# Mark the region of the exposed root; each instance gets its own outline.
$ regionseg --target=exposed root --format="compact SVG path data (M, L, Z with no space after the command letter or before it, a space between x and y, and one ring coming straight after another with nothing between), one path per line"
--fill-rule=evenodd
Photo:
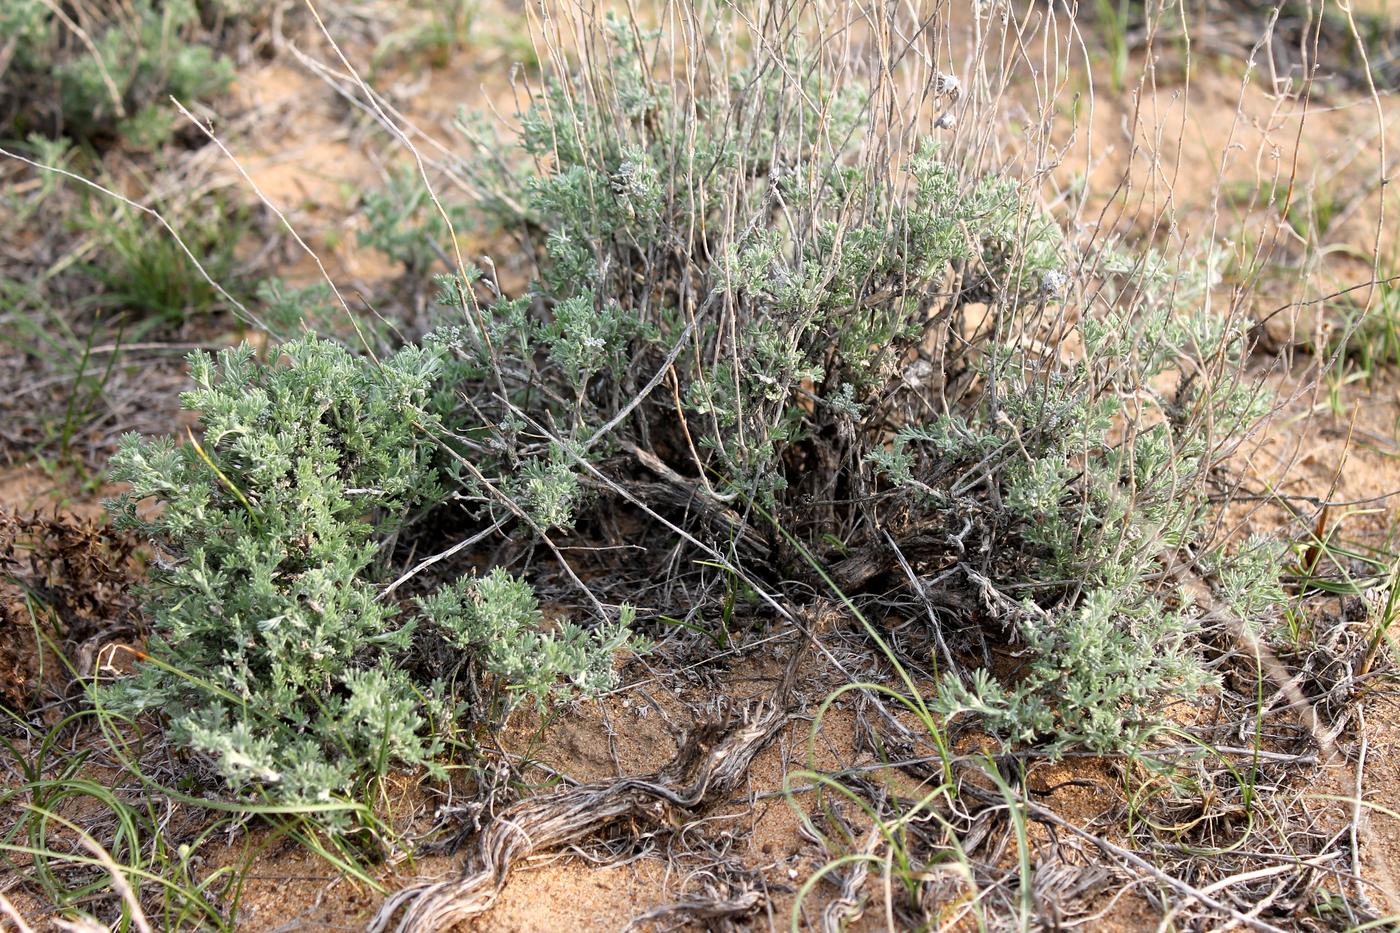
M755 755L779 734L790 718L788 705L803 650L799 649L789 662L783 678L773 694L739 716L707 721L683 737L673 761L651 775L621 778L576 786L553 796L526 798L506 810L480 835L460 879L413 885L390 896L368 928L372 933L441 930L488 910L502 891L514 864L538 852L576 843L623 821L651 827L679 825L681 816L729 795L744 779Z
M623 933L641 929L646 925L666 917L676 917L683 920L700 923L707 929L734 929L733 921L754 912L764 901L764 892L757 890L749 890L727 898L705 899L692 899L660 907L635 917L624 929Z

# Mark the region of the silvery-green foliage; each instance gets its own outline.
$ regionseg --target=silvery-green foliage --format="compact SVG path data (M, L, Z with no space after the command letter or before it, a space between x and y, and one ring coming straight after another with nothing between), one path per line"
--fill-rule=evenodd
M1247 338L1232 322L1199 310L1213 275L1183 276L1152 256L1094 263L1076 254L1026 186L925 141L894 168L864 146L877 127L860 80L831 83L796 41L778 61L670 71L658 64L666 42L611 19L606 38L589 37L591 69L547 73L509 140L470 117L460 123L473 150L451 169L476 191L469 212L516 245L530 283L517 295L474 266L437 277L446 321L381 366L314 342L293 345L291 366L264 368L235 353L189 402L205 414L204 450L133 444L118 461L135 493L167 501L153 534L173 556L157 626L173 666L215 670L231 694L275 697L280 731L246 720L245 705L148 671L132 685L142 708L163 707L232 780L314 784L310 776L362 773L363 697L396 690L391 663L417 620L505 701L547 699L563 680L589 692L609 687L612 652L628 644L629 611L600 629L544 621L528 581L496 569L424 596L407 622L374 599L373 575L382 536L451 495L511 520L522 536L586 524L593 500L666 478L669 495L766 516L814 551L835 539L832 559L916 529L915 574L955 572L969 602L1023 654L1016 678L1005 684L984 671L946 679L939 691L945 713L974 715L1008 742L1118 749L1149 736L1161 697L1207 681L1192 648L1200 613L1163 581L1166 569L1205 541L1203 475L1261 410L1262 398L1231 374ZM401 195L372 210L370 232L418 273L448 252L424 214L395 218ZM412 706L385 702L397 761L429 759L434 705L450 696ZM206 634L185 597L213 593L238 622ZM761 576L785 582L802 570L781 535L771 536ZM1095 268L1094 295L1052 326L1053 311L1084 299L1086 266ZM811 578L778 595L801 600L825 584ZM735 517L749 548L766 530ZM988 311L985 324L966 328L974 303ZM360 737L338 744L323 740L335 728ZM688 507L667 517L700 528ZM345 440L323 427L354 420ZM307 703L329 691L340 704Z
M482 360L487 337L504 356L503 369L534 400L532 385L562 383L571 406L554 406L549 417L576 438L611 416L647 374L644 367L682 339L694 346L671 366L690 437L714 483L775 507L790 482L780 464L789 446L860 409L861 394L878 393L903 350L918 339L954 264L976 266L988 281L1025 284L1020 293L1037 294L1042 273L1059 263L1060 235L1015 182L994 176L972 178L927 141L894 181L857 167L862 134L868 129L867 93L858 80L829 87L813 74L800 41L784 52L786 68L738 66L682 82L649 68L655 38L610 17L599 51L608 60L592 71L550 73L522 116L519 136L506 140L484 119L467 116L458 123L473 150L455 169L473 184L480 221L534 247L530 302L496 300L485 306L488 334L467 338ZM822 412L815 418L801 402L805 397ZM904 195L890 198L887 186L897 183Z
M409 346L377 363L313 335L281 346L273 363L258 361L251 346L190 358L194 388L181 398L185 407L200 414L200 438L178 446L173 440L126 438L113 462L112 479L131 485L112 505L116 522L149 538L156 556L147 593L153 631L135 676L109 688L105 702L124 713L163 712L174 740L207 756L233 788L254 788L287 803L324 799L391 765L432 766L456 707L443 685L418 683L398 665L422 619L379 597L381 543L417 510L439 504L456 477L431 435L451 429L432 407L452 363L442 343ZM530 587L500 573L450 591L470 613L444 611L448 596L425 600L428 622L468 660L477 659L503 690L520 690L544 702L565 679L589 691L609 685L613 653L627 643L626 626L586 634L570 625L544 634ZM564 520L565 505L551 504L553 522Z
M1203 474L1263 412L1268 399L1237 370L1247 335L1220 318L1186 306L1163 290L1175 281L1150 271L1132 283L1141 291L1131 313L1110 312L1106 318L1083 317L1076 326L1084 348L1081 360L1064 363L1009 349L986 354L983 377L997 389L978 398L966 416L937 418L923 426L904 426L888 447L871 452L868 459L889 481L917 495L946 495L948 477L984 476L1014 521L1000 545L1026 557L1003 584L1032 588L1037 596L1011 615L1010 633L1025 646L1025 666L1010 688L986 678L944 678L940 700L949 714L972 713L1009 742L1033 741L1060 749L1077 742L1102 751L1137 746L1154 730L1156 708L1165 694L1198 689L1211 681L1191 650L1200 615L1185 596L1149 582L1211 541ZM1282 602L1276 551L1254 542L1211 569L1228 603L1245 619L1263 619ZM1202 393L1201 359L1225 360Z
M467 223L464 213L456 208L445 219L414 169L400 166L390 172L385 187L368 190L359 203L364 225L358 236L359 244L380 250L392 261L402 264L408 275L422 275L441 257L447 255L449 219L454 230Z
M1078 256L1024 186L1003 175L979 173L928 140L913 150L897 173L864 168L867 93L857 80L819 87L799 45L785 52L793 68L738 68L729 80L675 82L647 64L662 48L613 21L603 69L549 75L523 115L517 140L501 139L479 118L459 124L474 150L457 168L475 187L482 220L529 246L534 276L528 300L486 302L484 319L505 375L537 407L531 416L578 441L611 416L679 339L686 348L670 363L671 394L637 439L695 453L673 465L727 493L750 497L783 522L820 524L803 503L843 490L876 522L882 507L859 496L896 490L908 495L888 511L948 525L950 538L976 518L993 585L1033 593L1034 610L1002 618L1004 633L1026 650L1028 674L1007 688L986 677L946 683L947 694L1008 740L1119 747L1143 740L1161 696L1206 681L1190 649L1199 618L1181 597L1145 583L1205 535L1202 473L1261 412L1267 400L1231 375L1247 336L1222 316L1199 310L1218 275L1214 257L1175 269L1158 253ZM530 454L516 493L543 525L576 515L578 502L568 477L597 447L568 456ZM1094 270L1092 310L1070 315L1080 354L1028 350L1024 336L1086 287L1074 264ZM976 300L994 309L980 335L950 335L963 303ZM485 342L468 314L461 351L483 363ZM898 417L887 413L897 391L916 398ZM973 378L951 391L949 365L961 365ZM804 473L796 464L821 463L836 473ZM959 542L945 559L971 561ZM932 335L941 341L932 361L923 357ZM538 385L555 387L551 401L541 400Z
M1287 602L1287 596L1280 581L1286 548L1281 542L1259 535L1251 535L1231 554L1216 554L1211 561L1219 581L1219 598L1243 622L1256 627L1259 620L1274 616Z
M1138 747L1162 726L1156 707L1164 693L1185 693L1202 689L1213 682L1193 652L1190 640L1197 628L1194 607L1180 594L1172 597L1176 607L1159 598L1097 588L1072 608L1050 613L1028 605L1017 617L1016 634L1025 641L1028 664L1012 685L1002 685L980 670L968 685L953 676L946 677L940 687L938 706L949 718L973 713L986 729L1011 744L1034 744L1055 753L1078 745L1103 753Z
M515 500L526 509L541 529L566 528L573 524L575 509L581 495L579 476L572 468L574 461L564 449L554 446L547 457L532 459L521 466L513 490Z
M550 698L560 680L571 681L586 693L596 693L615 685L611 661L615 653L629 645L632 610L626 609L614 624L589 631L565 619L546 634L541 631L541 615L531 586L498 568L482 578L463 579L419 601L425 617L443 630L448 641L474 658L484 670L505 685L509 706L527 696L541 706Z

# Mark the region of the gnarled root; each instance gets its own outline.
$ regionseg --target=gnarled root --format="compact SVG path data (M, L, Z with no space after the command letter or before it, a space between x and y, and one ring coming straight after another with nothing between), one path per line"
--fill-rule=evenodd
M553 795L525 799L508 808L482 832L460 878L454 880L414 885L390 895L369 927L370 933L440 931L489 909L505 885L512 865L536 852L575 843L619 822L631 821L644 825L680 825L683 816L730 792L743 780L755 755L775 737L788 720L788 703L802 649L793 656L775 693L739 717L708 722L684 736L674 760L651 775L621 778L580 785Z

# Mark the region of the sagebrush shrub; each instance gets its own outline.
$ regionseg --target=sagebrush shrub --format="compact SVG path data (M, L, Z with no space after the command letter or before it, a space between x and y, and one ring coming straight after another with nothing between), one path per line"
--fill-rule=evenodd
M480 215L529 248L533 276L529 310L493 298L482 310L507 385L556 384L558 405L531 399L532 419L584 439L644 391L664 355L673 392L655 391L618 431L725 501L753 502L828 561L910 535L909 558L923 584L971 594L1024 658L1011 684L949 674L939 703L949 715L979 709L983 724L1008 739L1107 750L1137 745L1153 730L1161 698L1209 683L1195 650L1200 614L1184 593L1163 585L1162 569L1218 552L1202 482L1269 405L1242 375L1249 330L1227 314L1199 310L1215 279L1212 256L1171 269L1160 257L1078 250L1023 183L973 167L952 150L909 132L902 165L883 162L880 86L822 74L815 50L793 45L781 60L750 56L753 68L734 68L722 47L699 69L668 60L666 40L612 20L589 48L595 67L550 77L520 119L516 158L480 118L459 122L474 151L456 170L474 183ZM961 85L954 76L926 75L926 95L951 107ZM893 571L852 585L875 588L908 582ZM790 564L749 568L778 585ZM920 531L945 528L936 546ZM597 470L606 445L588 451Z
M451 714L452 686L414 684L395 664L416 620L461 657L461 669L543 702L566 680L589 692L609 683L611 654L628 644L630 586L645 586L655 616L732 618L739 592L759 583L788 602L809 599L833 581L868 611L908 612L919 601L962 651L934 701L949 718L969 713L1009 743L1133 747L1153 731L1161 698L1207 682L1193 641L1201 616L1165 570L1216 555L1202 482L1262 408L1239 374L1247 346L1245 330L1197 307L1214 278L1076 245L1037 201L1033 185L984 168L967 152L903 131L897 154L880 147L898 135L883 121L900 98L873 64L864 82L822 72L823 53L793 42L778 59L718 39L701 66L666 59L666 39L614 20L586 40L592 68L549 74L509 140L475 117L460 121L473 150L451 169L476 197L450 208L516 245L499 263L527 273L529 286L513 295L482 268L455 268L439 276L438 326L381 364L312 338L287 345L284 365L258 365L247 350L197 362L189 406L203 413L203 446L129 443L115 474L134 485L122 511L153 495L166 510L142 525L175 562L155 576L156 663L122 691L130 707L165 709L186 743L216 758L226 778L308 796L374 769L375 727L397 762L426 763L436 750L428 722ZM528 543L530 581L502 569L421 595L409 620L375 598L386 539L450 501L474 507L473 529L504 527ZM455 250L435 208L400 191L368 198L370 239L418 274ZM615 573L578 574L553 535L617 536L617 508L632 510L635 561ZM539 581L585 593L593 622L546 625L531 588ZM993 678L973 648L985 626L1020 655L1009 678ZM951 108L961 85L952 75L924 74L929 98ZM174 672L219 671L213 686ZM380 697L384 723L364 719ZM832 567L816 575L805 554Z

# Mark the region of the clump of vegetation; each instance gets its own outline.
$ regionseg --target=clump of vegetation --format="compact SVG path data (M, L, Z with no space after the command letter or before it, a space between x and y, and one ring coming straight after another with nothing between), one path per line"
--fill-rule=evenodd
M230 819L206 826L200 839L256 815L366 881L360 860L399 832L380 808L385 773L405 768L442 781L507 714L611 691L619 655L661 641L657 681L679 670L705 679L755 645L836 642L861 664L815 714L813 739L839 696L856 698L856 742L873 764L784 776L808 832L833 860L804 883L793 912L823 876L882 862L890 923L917 929L1002 910L1028 928L1043 880L1026 821L1054 823L1011 772L1079 749L1112 756L1126 781L1131 853L1209 851L1250 859L1231 827L1255 818L1262 771L1287 757L1255 745L1208 750L1219 766L1161 747L1164 730L1207 744L1210 731L1172 726L1163 707L1218 687L1229 728L1244 731L1268 650L1303 651L1302 624L1287 604L1325 586L1354 597L1372 585L1328 579L1350 559L1323 526L1296 553L1265 539L1230 548L1215 493L1234 490L1224 466L1272 403L1245 375L1252 335L1238 292L1221 308L1214 255L1166 261L1040 200L1041 162L1002 162L975 132L987 95L939 69L940 23L881 6L834 27L810 7L680 8L672 34L588 13L551 36L510 129L464 115L461 158L433 161L470 199L432 198L419 161L358 201L360 241L400 264L415 299L438 297L409 324L341 320L330 290L267 280L225 290L191 274L184 254L136 212L100 212L52 179L0 199L25 217L46 197L66 198L84 253L38 277L40 250L0 276L0 290L28 323L21 337L77 359L61 448L100 401L118 349L59 329L58 298L178 326L192 313L247 302L266 334L238 349L191 356L182 407L199 418L181 438L124 438L112 464L114 523L149 548L143 608L151 632L130 677L101 667L90 697L113 767L150 796L136 808L127 789L84 791L120 828L107 840L141 901L140 879L162 878L166 911L217 925L236 908L241 876L197 870L188 845L168 846L166 804L212 782ZM490 903L514 861L598 829L694 815L739 787L754 753L796 717L800 650L775 689L741 719L700 722L659 770L496 808L530 769L507 748L499 770L463 789L496 816L462 880L391 898L377 926L441 927ZM69 856L49 837L81 759L50 780L60 724L22 764L24 812L0 847L28 857L51 902L76 906L105 881L94 865L52 873ZM215 279L233 273L240 214L178 226ZM122 85L104 125L72 135L145 137L130 116L154 79ZM404 33L405 45L457 46L475 6L448 3L440 31ZM84 166L91 147L34 133L28 147L43 164ZM193 31L192 7L149 2L121 12ZM159 721L178 752L159 763L126 738ZM456 234L467 225L497 238L494 257L468 265ZM1358 669L1366 677L1395 614L1378 605ZM1016 753L978 761L952 750L962 729ZM920 784L917 801L867 774L896 767ZM1290 840L1284 850L1308 884L1319 852ZM1199 779L1219 808L1181 807L1181 787ZM1323 693L1310 672L1268 702ZM1280 898L1273 911L1298 913L1332 894ZM855 801L876 832L849 823L836 795ZM1019 902L1005 857L1014 836L1020 861ZM361 338L355 347L313 334L336 328ZM854 871L841 883L843 903L866 882ZM101 38L106 20L82 20L83 36ZM1231 884L1261 879L1241 865ZM1125 65L1129 39L1109 42Z
M447 256L444 247L449 237L448 220L457 228L469 222L465 211L457 206L444 218L415 173L402 166L391 171L384 186L366 192L359 203L365 226L357 238L361 245L378 249L391 260L402 265L406 276L424 278L434 265Z
M0 263L0 339L23 364L2 374L72 388L17 396L7 381L1 404L14 429L0 440L0 460L35 457L47 468L76 469L86 482L95 482L120 433L161 419L146 392L172 403L174 395L135 375L126 346L181 335L182 342L201 339L211 317L241 308L240 295L253 293L256 275L246 257L234 259L253 215L195 179L203 169L169 157L172 141L187 141L200 134L190 126L180 136L172 96L197 111L227 90L233 74L232 60L223 54L230 12L221 0L140 0L111 4L17 0L0 5L0 142L5 154L0 211L8 228L39 233L14 239ZM134 199L123 204L111 195L128 191ZM176 185L154 180L180 174Z
M769 542L761 562L728 546L735 563L779 590L814 553L849 599L879 605L878 593L916 582L920 599L982 609L941 618L965 635L990 622L1025 649L1025 673L1003 687L986 671L946 675L940 704L949 715L971 712L1009 742L1119 749L1142 743L1163 697L1207 683L1191 641L1200 613L1182 593L1161 584L1163 567L1213 548L1201 482L1268 405L1239 374L1248 336L1240 324L1195 309L1214 273L1076 251L1026 187L1007 176L975 170L955 152L924 141L897 170L867 155L860 141L878 134L882 88L849 81L818 86L808 49L794 49L786 65L684 80L655 78L651 40L615 21L591 54L608 67L552 78L520 120L517 158L477 120L461 124L475 151L457 169L474 183L483 214L529 250L532 292L516 301L471 292L471 274L452 283L468 306L458 340L517 394L505 407L484 393L475 404L507 424L515 414L569 449L579 478L605 470L614 440L648 449L710 503L745 502L746 531ZM952 75L932 75L925 91L953 113L960 83ZM1063 314L1090 285L1111 315ZM557 386L543 402L533 386Z
M4 159L5 180L0 186L0 213L19 226L43 231L0 257L0 341L15 365L0 368L0 415L9 427L0 438L0 461L36 458L50 467L74 468L95 484L121 433L137 428L150 434L168 427L183 374L168 365L149 372L150 359L131 360L127 348L134 343L203 340L273 285L260 283L262 263L239 251L257 216L222 193L196 184L141 207L160 212L169 229L156 222L147 210L114 201L106 192L123 188L120 170L107 167L100 155L66 138L49 139L36 133L20 144L0 146L44 168ZM282 332L292 320L276 297L269 293L266 324ZM308 301L301 301L294 323L317 318ZM26 390L35 383L62 387L57 391Z
M202 28L200 6L193 0L138 0L104 9L90 4L63 5L34 0L13 0L0 9L0 33L13 43L0 87L0 135L19 137L35 132L90 141L124 140L136 148L154 148L170 138L174 125L168 95L191 104L222 92L232 79L232 62L196 40Z
M113 462L113 478L131 486L113 505L119 526L142 533L158 550L149 588L154 633L137 677L112 686L104 702L122 713L165 711L173 739L207 756L232 788L259 790L286 804L321 801L393 766L432 766L460 714L444 683L415 683L401 663L420 622L459 652L474 674L545 701L564 677L591 691L610 685L612 653L628 644L625 627L586 633L567 622L546 633L529 586L500 572L459 582L421 602L422 614L408 618L374 586L381 544L425 505L438 505L458 471L442 464L430 436L448 427L431 402L447 369L441 349L410 347L379 363L355 356L333 342L309 337L282 346L276 362L259 363L250 347L190 358L196 387L182 401L201 415L202 440L184 444L128 438Z
M372 75L387 67L416 59L425 60L434 68L447 68L453 54L466 50L470 44L474 28L478 28L479 0L431 0L415 10L421 15L387 35L377 43L371 62Z
M1183 589L1162 585L1161 571L1215 550L1203 482L1208 470L1268 409L1269 397L1237 376L1248 341L1247 328L1201 314L1192 307L1206 281L1184 275L1167 294L1160 270L1133 268L1134 311L1082 318L1072 331L1082 344L1082 358L1066 366L1038 354L989 352L982 373L990 389L963 412L900 428L891 449L872 452L871 461L902 489L936 509L964 504L968 532L979 533L984 566L1005 562L1000 573L986 574L964 546L954 572L993 596L993 611L1026 647L1024 668L1011 686L998 685L984 672L946 674L939 705L949 716L971 713L1014 744L1033 743L1059 750L1078 744L1103 752L1139 748L1160 725L1156 706L1164 695L1190 695L1211 684L1194 649L1203 611ZM1101 293L1122 307L1121 273L1106 269ZM1239 622L1266 619L1274 604L1249 605ZM1001 506L989 517L977 489ZM1199 375L1213 367L1218 375L1202 386ZM1032 594L1015 601L1001 593L1020 590Z
M212 758L227 781L305 800L339 790L390 762L430 765L455 706L449 686L414 682L397 665L420 617L470 668L545 702L562 677L590 690L605 686L632 614L604 611L633 597L583 582L552 543L550 532L596 534L595 507L620 496L653 520L655 552L694 508L625 496L640 472L659 471L710 524L685 539L726 571L693 580L680 615L733 614L735 574L788 602L825 587L812 565L829 564L841 597L874 608L893 587L915 584L919 599L964 607L936 638L992 627L1024 646L1023 672L1010 684L952 658L935 701L949 718L968 713L1008 743L1115 750L1141 744L1164 697L1208 682L1191 642L1200 614L1183 593L1162 585L1163 570L1211 549L1201 478L1261 409L1237 374L1245 333L1187 306L1211 280L1076 252L1026 186L923 142L900 167L863 155L888 89L847 80L834 92L801 63L813 52L794 48L787 65L664 80L649 65L648 36L612 19L593 53L608 68L552 76L521 120L516 156L478 120L461 124L478 153L455 168L478 191L477 215L520 243L531 286L515 297L474 267L439 277L445 322L422 342L377 363L313 337L283 347L284 365L258 365L249 349L195 362L188 406L204 415L204 444L126 443L113 476L133 485L117 512L169 555L151 590L157 631L140 678L119 689L126 710L166 709L177 739ZM596 624L543 634L530 585L501 571L422 596L412 619L375 595L388 541L452 499L476 503L481 523L514 524L557 557L539 581L565 579L586 592ZM452 251L425 196L405 199L406 176L373 204L371 237L417 273ZM1111 313L1066 325L1055 311L1074 301L1091 274ZM952 107L959 82L938 74L931 93ZM159 517L139 520L136 503L155 498ZM1061 355L1073 333L1083 351Z

